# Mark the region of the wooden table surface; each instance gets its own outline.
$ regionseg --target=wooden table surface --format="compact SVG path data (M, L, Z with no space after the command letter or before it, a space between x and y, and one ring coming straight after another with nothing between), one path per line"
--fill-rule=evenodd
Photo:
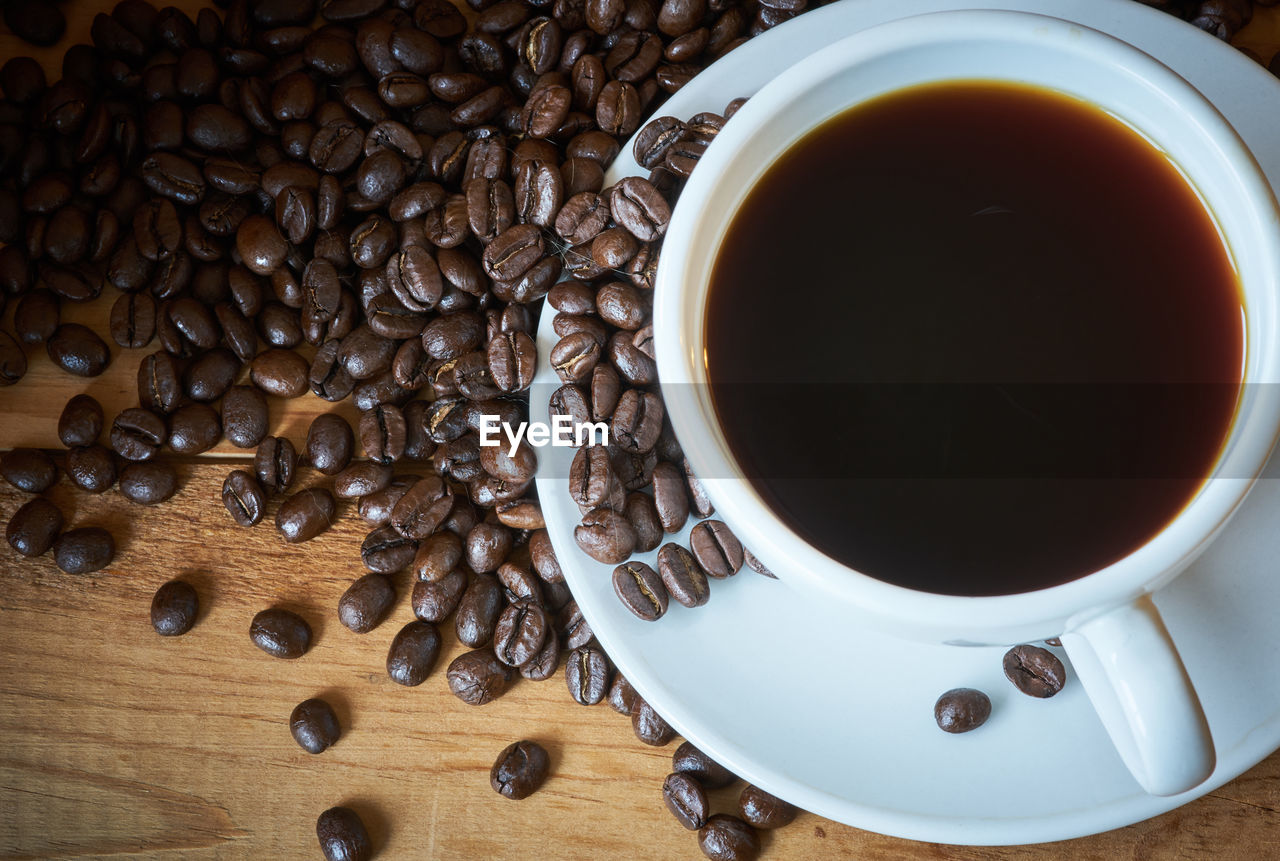
M358 553L365 528L347 505L333 530L304 546L285 546L267 522L250 531L234 527L218 501L221 482L237 451L225 449L179 465L183 488L171 502L151 510L132 505L114 491L92 498L64 480L48 494L65 511L70 526L101 524L113 532L121 549L113 565L95 575L75 577L59 573L49 556L27 561L0 547L0 857L317 858L314 823L319 811L341 802L361 813L383 858L697 858L696 840L665 811L659 793L675 745L652 749L635 740L628 721L603 705L584 709L569 698L561 674L544 683L519 682L501 699L479 708L464 705L448 692L442 669L462 649L444 625L445 649L431 678L419 688L400 688L384 672L386 647L397 629L412 618L407 573L397 579L401 598L391 617L369 635L354 635L335 621L336 600L362 571ZM804 814L791 826L763 837L766 858L1063 858L1280 858L1280 754L1275 754L1245 775L1201 799L1146 823L1067 843L1005 848L944 847L879 836ZM57 449L56 416L71 393L88 390L102 401L109 415L137 401L134 377L141 352L113 349L113 367L95 381L76 380L54 369L42 350L31 351L32 369L19 386L0 390L0 448L31 444ZM552 775L541 791L519 803L500 798L488 786L488 770L499 750L518 737L539 740L551 754ZM269 659L250 644L246 629L253 614L271 604L304 613L316 632L315 647L298 662ZM202 599L201 617L191 634L160 639L147 622L150 597L160 584L178 575L195 584ZM345 731L340 743L319 756L306 755L289 737L288 716L295 703L317 694L333 702ZM273 432L301 441L312 415L330 406L309 396L273 410ZM1280 41L1280 16L1266 13L1237 40L1265 60ZM71 2L70 41L86 40L92 13L111 7L109 0ZM102 322L112 296L66 311L64 319ZM28 497L5 484L0 487L0 520L5 522ZM0 60L29 48L0 32ZM735 806L737 788L712 794L717 811ZM36 53L56 70L60 48Z

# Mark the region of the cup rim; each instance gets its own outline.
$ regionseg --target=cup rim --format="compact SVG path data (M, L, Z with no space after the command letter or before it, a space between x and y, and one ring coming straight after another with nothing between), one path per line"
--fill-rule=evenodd
M1163 586L1195 558L1233 514L1264 467L1280 431L1280 401L1266 384L1248 392L1249 383L1280 383L1280 352L1266 343L1246 346L1247 356L1259 349L1242 376L1242 400L1213 473L1164 530L1118 561L1063 584L1021 593L992 596L959 596L917 591L860 573L809 545L778 517L743 476L714 420L708 425L692 397L680 397L674 389L706 382L700 337L705 321L684 319L686 290L700 289L699 319L705 311L706 284L689 287L690 269L698 254L716 250L729 225L729 214L710 214L705 207L718 178L733 165L741 171L740 150L776 110L809 88L855 65L901 51L920 51L943 42L977 39L987 42L1053 38L1052 48L1080 54L1116 72L1138 77L1158 95L1175 100L1188 128L1198 128L1232 169L1256 231L1269 240L1249 249L1270 282L1252 288L1241 279L1252 330L1278 332L1275 300L1261 318L1246 298L1260 289L1274 294L1280 282L1280 254L1275 235L1280 213L1274 193L1253 156L1230 124L1200 92L1162 63L1131 44L1081 24L1034 13L998 10L961 10L911 16L864 30L830 45L779 75L744 105L709 148L685 188L670 221L655 283L654 311L656 359L667 411L695 474L732 477L703 481L719 513L767 565L772 561L786 581L805 590L855 606L891 624L960 638L1006 629L1062 624L1067 618L1107 607ZM716 223L715 241L692 247L700 223ZM793 131L788 147L828 117L819 115L807 127ZM750 165L757 180L773 161ZM983 75L991 80L1025 80L1012 70L1007 78ZM1239 264L1231 236L1225 236L1235 264ZM964 76L942 74L930 81L954 80ZM1190 181L1201 171L1181 166ZM1250 478L1217 477L1229 463L1230 475ZM1059 627L1042 630L1044 637L1062 632ZM1246 416L1243 395L1253 398ZM866 98L896 90L893 86Z

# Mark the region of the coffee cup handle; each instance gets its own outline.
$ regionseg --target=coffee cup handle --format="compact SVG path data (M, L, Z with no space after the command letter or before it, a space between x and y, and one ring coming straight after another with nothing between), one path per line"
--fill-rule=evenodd
M1193 789L1211 776L1217 760L1206 717L1175 645L1149 595L1145 595L1131 602L1069 625L1060 640L1079 679L1125 765L1145 791L1155 796L1171 796Z

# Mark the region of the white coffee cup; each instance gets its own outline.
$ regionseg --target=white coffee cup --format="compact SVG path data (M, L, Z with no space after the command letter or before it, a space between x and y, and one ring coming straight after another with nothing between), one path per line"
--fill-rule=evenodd
M1006 11L960 11L920 15L871 28L831 45L781 74L748 101L710 146L681 195L667 232L655 289L654 322L658 366L668 413L695 474L712 477L704 482L720 516L781 580L821 601L840 603L859 619L901 636L957 645L1007 645L1058 637L1117 750L1137 781L1151 794L1173 796L1207 780L1216 765L1213 744L1197 695L1150 595L1179 574L1211 542L1245 498L1271 453L1280 424L1280 215L1276 199L1253 156L1228 123L1200 93L1166 66L1127 43L1076 24L1039 15ZM825 120L860 102L910 86L957 79L1015 80L1076 96L1122 119L1167 153L1201 195L1218 224L1240 278L1245 303L1245 364L1241 399L1229 437L1211 475L1179 515L1145 545L1104 569L1052 588L997 597L957 597L910 590L858 573L811 547L775 516L733 460L710 399L704 355L705 312L712 266L729 222L752 186L781 153Z

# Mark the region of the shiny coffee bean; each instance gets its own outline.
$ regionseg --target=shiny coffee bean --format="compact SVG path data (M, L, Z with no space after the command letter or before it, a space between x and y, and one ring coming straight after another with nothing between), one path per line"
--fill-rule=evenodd
M503 608L503 594L499 581L491 574L483 573L477 575L466 588L455 615L455 628L459 641L472 648L482 647L492 640L498 618Z
M690 548L694 557L705 573L710 577L723 579L737 573L742 567L744 560L742 545L725 524L717 520L706 520L695 525L689 536Z
M46 342L46 349L53 362L68 373L83 377L96 377L104 372L110 361L110 353L108 347L97 334L87 327L76 323L64 323L57 328ZM0 358L4 358L3 344L0 342ZM9 367L17 367L15 362Z
M500 753L490 771L490 782L494 791L507 798L518 800L528 797L544 783L550 770L550 761L546 750L535 741L521 740L508 746Z
M269 415L265 397L258 389L248 386L234 386L225 393L221 407L223 432L228 441L238 448L254 448L267 436Z
M285 659L295 659L301 657L310 648L312 636L311 626L301 617L290 611L278 608L271 608L259 612L252 619L249 632L251 640L258 648L272 656Z
M312 698L299 703L292 711L290 717L290 732L295 741L302 749L312 754L319 754L337 742L341 735L341 729L336 713L330 704L320 698Z
M615 592L624 605L636 616L646 621L655 621L665 614L668 604L668 592L658 573L645 563L633 560L618 566L613 572L613 584Z
M95 444L87 446L78 446L68 450L66 468L68 477L79 487L91 493L101 493L108 489L115 483L117 475L116 455L110 450L100 445Z
M100 527L82 527L64 532L54 543L52 548L57 566L64 572L70 574L85 574L101 570L113 561L115 554L115 543L113 537L107 530Z
M142 463L128 463L120 473L119 480L119 492L131 502L144 505L153 505L170 499L177 491L177 475L172 466L163 462L149 461Z
M581 705L595 705L604 699L608 691L612 678L612 668L605 653L596 644L587 644L572 650L568 656L565 669L566 683L571 696Z
M357 813L346 807L333 807L323 812L317 819L316 832L324 858L328 861L368 861L373 855L372 843L365 826ZM329 10L339 4L335 2L327 5L325 10Z
M42 497L36 497L19 508L11 518L6 528L6 538L11 547L21 555L31 557L39 556L48 551L58 537L64 522L63 514L55 504Z
M355 633L362 634L371 631L384 619L394 603L395 592L390 580L385 575L378 573L369 573L358 579L347 589L339 600L338 615L343 625Z
M470 705L483 705L503 695L515 672L496 658L491 649L481 648L460 655L451 662L446 673L450 690L457 698Z
M414 613L417 618L436 623L444 622L456 610L468 582L467 575L460 569L455 569L438 580L429 582L420 580L414 583L411 600Z
M729 785L737 780L736 775L714 761L691 743L686 741L677 747L672 759L672 767L675 772L687 774L695 779L705 788L709 790L719 789Z
M519 667L536 657L541 651L552 628L552 623L545 611L536 601L529 598L521 598L503 610L496 623L494 637L494 651L499 660L511 667Z
M754 861L760 854L759 838L751 826L737 817L726 814L713 814L698 831L698 843L704 855L712 861Z
M255 525L263 519L266 506L266 498L256 478L246 470L234 470L225 478L222 490L222 502L236 524L247 527Z
M277 494L287 491L294 483L298 460L298 454L292 442L284 437L266 437L258 446L254 460L254 473L262 488L268 493Z
M739 811L743 819L755 828L770 829L782 827L793 822L799 812L796 807L750 784L742 790L739 801Z
M58 479L59 471L53 459L43 451L30 448L17 448L0 455L0 475L13 486L28 493L41 493L53 486Z
M322 488L309 488L290 497L281 504L276 515L276 524L277 530L287 543L298 543L308 541L327 530L335 518L336 506L333 496L329 491Z
M667 543L658 550L658 571L671 599L676 601L684 606L692 608L702 606L709 600L710 592L705 574L691 553L681 545L674 543Z
M605 564L616 565L626 560L634 550L636 537L634 529L624 516L609 508L594 508L585 515L580 525L575 528L574 536L579 547L595 560Z
M651 746L661 747L669 743L676 735L674 729L645 701L637 693L632 714L632 725L634 734L641 742Z
M710 807L704 788L688 774L676 772L668 775L663 784L662 791L664 804L680 824L688 830L698 830L705 825L710 814Z
M152 600L150 612L151 624L156 633L166 637L179 636L187 633L194 625L198 614L199 604L198 595L193 585L181 580L172 580L162 585L155 593Z
M1030 645L1020 645L1008 650L1003 659L1003 669L1006 676L1020 691L1030 696L1041 698L1049 698L1061 691L1065 683L1066 675L1065 667L1058 657L1046 649Z
M442 641L436 626L429 622L418 620L407 624L397 633L390 646L386 662L387 672L392 681L405 686L417 686L426 680L437 661L441 648Z
M350 463L354 446L354 436L348 422L338 415L326 413L314 419L308 431L303 453L310 465L325 475L335 475Z
M991 702L986 694L978 690L967 688L956 688L948 691L941 695L934 705L934 715L939 728L949 733L962 733L971 731L983 725L990 716Z

